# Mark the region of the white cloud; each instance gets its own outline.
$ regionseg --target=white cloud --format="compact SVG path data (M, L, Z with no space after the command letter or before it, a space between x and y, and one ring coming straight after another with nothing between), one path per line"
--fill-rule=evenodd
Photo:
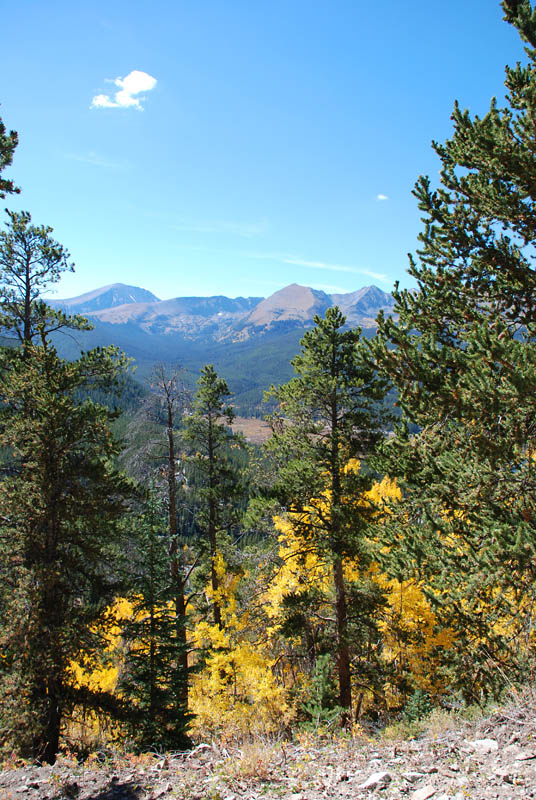
M324 269L332 271L353 273L361 271L354 267L328 263L326 262L313 261L305 260L293 257L285 257L281 259L284 263L318 269Z
M376 199L379 201L385 201L389 199L388 195L382 194L381 193L377 195Z
M224 220L215 220L211 221L203 221L198 223L182 222L174 226L176 230L188 232L201 233L231 234L245 238L252 238L260 235L266 232L268 225L266 220L259 222L244 222Z
M92 98L91 108L135 108L143 111L141 103L145 98L136 96L143 92L151 91L155 86L158 81L146 72L137 70L133 70L125 78L119 77L110 81L119 88L112 96L104 94L99 94Z
M68 159L88 164L99 167L114 169L125 169L129 166L127 161L116 161L100 156L97 152L91 151L86 154L80 154L72 153L65 156Z
M364 275L387 284L391 284L391 280L384 274L357 267L334 264L325 262L311 261L290 257L279 259L288 264L303 266L316 269L322 269L330 271L341 272Z
M390 286L392 285L392 278L383 273L378 273L361 267L336 264L322 261L317 261L307 260L288 254L273 252L243 251L241 252L236 252L236 255L254 259L275 261L286 264L306 267L310 268L336 272L341 272L366 276Z

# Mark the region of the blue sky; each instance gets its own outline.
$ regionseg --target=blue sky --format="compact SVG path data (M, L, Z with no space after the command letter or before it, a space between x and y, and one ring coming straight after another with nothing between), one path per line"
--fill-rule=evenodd
M485 114L492 94L503 100L504 65L524 58L517 33L503 22L499 3L492 0L413 0L372 3L365 0L229 0L123 1L7 0L2 16L1 114L7 127L19 131L20 144L8 174L22 187L22 195L6 200L11 209L28 209L36 223L52 225L55 237L70 250L77 271L59 282L57 296L69 297L115 281L143 286L163 298L188 295L266 296L292 281L336 293L372 284L389 291L396 279L408 286L407 253L415 250L421 223L411 189L419 173L437 176L438 164L429 142L447 138L454 99L475 113Z

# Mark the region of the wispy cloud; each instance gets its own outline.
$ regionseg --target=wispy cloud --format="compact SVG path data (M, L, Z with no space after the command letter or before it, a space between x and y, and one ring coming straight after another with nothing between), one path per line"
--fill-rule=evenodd
M104 168L117 169L124 169L128 167L128 162L124 161L116 161L100 156L97 152L91 151L86 154L77 154L73 153L64 155L67 159Z
M391 278L384 273L380 273L360 267L352 265L342 265L329 262L304 259L293 255L280 253L266 252L247 251L236 254L244 257L263 260L277 261L284 264L300 266L313 269L319 269L327 271L347 273L366 276L390 286L393 282Z
M362 272L358 268L350 266L340 265L326 262L306 260L289 256L279 259L284 263L318 269L322 269L331 271L351 273Z
M109 82L113 83L119 89L110 95L104 94L99 94L93 97L90 108L135 108L143 111L141 103L145 98L137 95L151 90L155 87L157 80L146 72L137 70L133 70L124 78L120 77L113 79L105 79Z
M387 195L380 193L376 196L377 201L385 201L389 199L389 198Z
M226 250L217 247L197 246L186 245L188 250L201 251L206 253L219 254L223 253L238 258L277 262L283 264L301 266L308 268L365 276L392 288L393 279L386 274L355 266L335 264L328 262L307 260L288 253L238 249ZM350 290L337 287L331 287L332 292L338 291L342 293ZM270 285L279 285L279 281L272 281ZM262 282L268 285L267 281Z
M182 221L174 226L176 230L180 231L198 233L221 234L229 234L245 238L253 238L266 232L268 225L266 220L259 222L245 222L225 220L211 220L213 221L192 222Z
M280 259L284 263L316 269L321 269L329 271L349 273L363 275L367 276L384 283L389 284L392 282L387 275L355 266L350 266L318 261L312 261L291 257L285 257Z

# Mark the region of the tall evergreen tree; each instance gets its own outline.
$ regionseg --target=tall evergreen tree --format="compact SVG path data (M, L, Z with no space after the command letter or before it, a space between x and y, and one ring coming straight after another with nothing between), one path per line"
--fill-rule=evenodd
M115 348L97 349L70 363L60 360L47 335L61 328L90 329L88 321L48 307L39 294L70 268L68 251L51 238L52 228L32 226L29 212L8 212L9 222L0 234L0 332L22 348L0 348L0 652L0 749L53 763L58 750L62 724L69 711L79 703L117 711L117 703L106 693L87 690L76 684L72 668L75 659L89 666L104 643L100 640L109 619L106 609L118 586L111 569L121 537L122 521L135 486L113 467L119 448L108 427L117 414L89 399L79 399L90 391L120 390L118 380L128 362ZM2 171L10 165L19 139L14 131L8 132L0 119L0 198L19 191L12 181L1 177Z
M177 372L168 377L162 366L153 374L153 388L156 392L166 425L167 451L166 477L167 481L168 539L169 576L170 593L174 607L174 631L175 651L173 660L175 673L174 684L176 691L176 707L184 717L183 730L186 724L188 712L188 655L187 632L187 577L181 557L180 538L181 533L178 523L177 478L182 475L177 460L176 427L181 424L188 397L186 390Z
M350 501L371 486L371 476L348 468L350 460L366 457L382 437L384 421L382 406L386 383L375 376L360 339L360 330L345 329L345 318L337 307L326 311L325 318L315 317L315 327L301 339L301 353L291 362L297 375L289 383L271 389L269 395L278 403L271 419L273 434L267 446L276 461L280 496L293 518L293 526L305 542L311 541L331 562L335 590L336 654L340 706L348 710L352 708L352 661L349 618L356 615L348 608L348 588L344 580L343 561L346 556L359 556L364 570L371 557L367 547L366 534L372 509L363 506L356 513L356 504Z
M136 521L135 549L130 563L133 614L123 633L127 649L119 687L119 692L129 700L129 725L132 738L141 749L156 748L170 750L184 749L191 743L185 731L189 722L188 706L188 674L186 628L186 602L181 574L178 596L176 569L178 556L174 552L170 565L170 543L168 521L162 503L156 492L152 489L142 512ZM177 547L177 533L171 543Z
M417 291L395 291L397 320L380 318L380 338L374 347L379 366L395 383L405 415L421 432L411 437L404 431L386 447L387 469L405 480L406 500L394 513L389 535L399 543L392 551L395 570L418 571L444 618L458 633L458 645L444 656L453 681L473 700L493 688L512 665L512 648L528 619L528 605L536 572L536 489L534 465L536 395L536 274L534 270L534 240L536 232L535 142L536 96L536 12L528 0L503 0L505 19L516 27L525 44L526 62L506 69L507 107L499 109L494 99L482 119L455 105L453 114L454 134L445 144L432 144L441 161L441 185L435 189L427 177L420 177L414 191L425 221L417 259L410 258L410 273L417 282Z
M169 371L161 364L152 372L150 390L133 423L131 433L134 438L135 464L131 455L128 461L139 477L149 488L149 501L141 517L135 543L132 583L134 614L125 634L129 644L121 690L135 699L132 718L134 736L138 744L145 747L157 746L175 749L181 749L189 742L185 732L189 720L187 614L189 599L187 587L192 566L188 561L184 543L183 516L180 509L185 476L178 452L178 437L190 396L183 383L181 369ZM140 429L145 448L140 442Z
M218 376L212 364L202 368L193 402L191 413L185 421L185 441L191 449L190 467L194 484L197 488L200 505L197 515L198 524L208 548L214 621L217 626L222 627L221 603L219 599L220 579L218 572L218 556L224 543L224 537L238 520L237 500L240 493L240 477L232 462L230 450L231 446L243 446L241 438L233 434L229 427L234 419L234 412L229 404L230 394L226 381Z
M112 567L120 541L121 521L135 488L112 465L119 449L108 427L115 413L89 400L77 403L76 392L89 386L112 386L126 359L111 348L84 353L76 362L62 361L42 330L41 344L27 343L24 349L6 349L0 352L0 451L8 457L9 469L0 483L0 704L0 725L2 746L26 756L53 762L57 753L62 723L69 710L82 698L85 703L103 701L94 694L77 689L70 665L75 659L89 665L102 644L98 631L105 622L105 610L118 588Z

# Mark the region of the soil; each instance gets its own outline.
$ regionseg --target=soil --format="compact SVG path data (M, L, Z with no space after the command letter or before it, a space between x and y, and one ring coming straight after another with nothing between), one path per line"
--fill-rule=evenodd
M0 773L0 800L61 800L148 800L180 798L186 800L251 800L255 798L279 798L283 800L317 800L321 798L405 800L496 800L536 798L536 698L527 693L515 702L480 720L471 722L449 717L413 739L386 740L385 736L359 735L349 738L303 735L298 743L276 743L257 740L232 749L215 743L201 743L188 753L165 755L96 755L81 764L68 755L61 755L54 766L40 766L11 761Z

